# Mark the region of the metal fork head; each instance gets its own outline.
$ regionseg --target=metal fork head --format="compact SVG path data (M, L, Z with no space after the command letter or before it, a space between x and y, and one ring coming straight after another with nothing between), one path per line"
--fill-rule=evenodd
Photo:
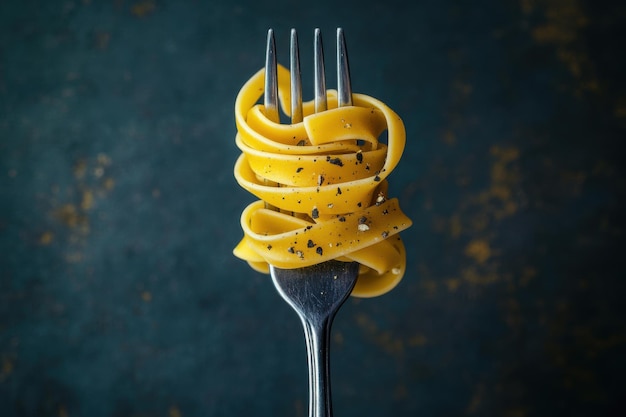
M309 369L309 417L332 417L329 365L330 328L335 314L351 293L358 276L359 264L355 262L344 262L332 260L305 268L283 269L269 266L273 282L280 295L288 302L301 318L304 327L307 346ZM278 110L277 69L274 34L271 28L268 32L266 55L264 104L267 118L276 122L280 121ZM291 96L291 123L301 122L303 117L302 103L301 78L297 34L292 28L290 52ZM322 41L320 29L316 29L314 47L314 112L321 112L327 110L327 99ZM352 94L345 41L342 29L337 29L337 56L338 106L352 105Z
M268 29L265 68L265 82L264 103L266 117L275 122L279 122L277 68L276 48L273 29ZM291 28L290 49L291 101L291 123L301 122L303 117L302 106L302 88L298 39L296 30ZM342 28L337 28L337 78L338 106L352 106L352 92L348 59L347 51L344 33ZM314 33L314 104L315 112L321 112L327 110L327 99L323 48L321 32L317 27Z

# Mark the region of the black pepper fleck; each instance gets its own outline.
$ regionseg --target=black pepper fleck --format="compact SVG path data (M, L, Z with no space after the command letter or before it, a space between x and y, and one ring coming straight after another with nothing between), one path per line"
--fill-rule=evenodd
M319 212L317 208L315 206L312 210L311 216L313 219L317 219L319 216Z
M320 256L323 255L323 248L321 247L317 247L316 251Z
M288 252L290 253L294 253L295 251L293 247L289 247L291 248L288 248Z
M341 159L339 158L328 158L327 161L334 165L343 166L343 163Z
M296 171L298 173L299 173L305 168L301 167L298 167Z
M313 241L309 239L307 243L307 247L310 248L315 247L316 245Z

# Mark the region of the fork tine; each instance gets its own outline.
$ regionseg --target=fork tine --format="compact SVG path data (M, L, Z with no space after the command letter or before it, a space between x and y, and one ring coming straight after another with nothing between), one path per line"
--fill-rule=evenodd
M342 28L337 28L337 71L338 105L339 107L352 105L352 92L348 60L347 51L344 34Z
M325 79L324 56L321 32L320 28L316 28L314 34L314 87L315 91L314 100L314 107L316 113L327 110L327 105L326 84Z
M291 28L290 56L291 94L291 124L301 122L303 118L302 101L302 92L301 77L299 53L298 41L296 29Z
M264 99L265 113L267 118L277 123L280 121L278 106L278 94L277 71L277 65L275 41L273 30L269 28L267 38L265 68L265 84Z

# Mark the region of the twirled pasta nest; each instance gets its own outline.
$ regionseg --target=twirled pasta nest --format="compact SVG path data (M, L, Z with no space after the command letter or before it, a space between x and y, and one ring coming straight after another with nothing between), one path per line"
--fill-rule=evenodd
M399 162L405 143L405 128L399 116L379 100L360 94L353 94L353 106L337 107L337 91L328 90L328 111L314 113L313 102L303 103L304 120L299 124L278 124L265 117L263 105L257 103L264 91L264 70L259 70L240 90L235 103L235 113L237 129L236 144L242 152L235 165L235 178L242 187L261 199L249 205L242 213L241 224L245 235L233 252L259 272L269 273L268 263L280 268L301 268L333 259L360 262L361 268L352 296L371 297L383 294L394 288L403 277L407 265L404 245L398 233L411 225L410 219L400 210L397 199L387 199L387 177ZM290 99L289 70L279 65L278 72L279 98L284 113L288 115ZM378 140L386 129L387 145Z

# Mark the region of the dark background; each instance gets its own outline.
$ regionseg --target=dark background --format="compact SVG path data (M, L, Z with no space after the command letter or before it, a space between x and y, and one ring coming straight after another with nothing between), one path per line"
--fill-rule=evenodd
M306 92L310 90L312 29L321 27L326 41L329 86L334 88L334 29L343 26L348 41L354 90L380 98L403 117L409 134L404 159L390 178L392 191L415 224L403 234L409 255L408 274L396 290L377 299L350 299L339 313L333 329L332 361L335 414L339 416L616 416L623 401L626 359L624 246L626 97L624 48L626 8L623 2L580 0L461 1L219 1L97 0L37 1L0 1L0 415L5 416L101 417L307 416L306 354L299 319L277 295L270 281L230 254L241 235L238 213L254 198L238 188L231 174L235 159L233 101L241 85L263 65L266 29L275 28L280 62L287 63L289 27L299 29Z

